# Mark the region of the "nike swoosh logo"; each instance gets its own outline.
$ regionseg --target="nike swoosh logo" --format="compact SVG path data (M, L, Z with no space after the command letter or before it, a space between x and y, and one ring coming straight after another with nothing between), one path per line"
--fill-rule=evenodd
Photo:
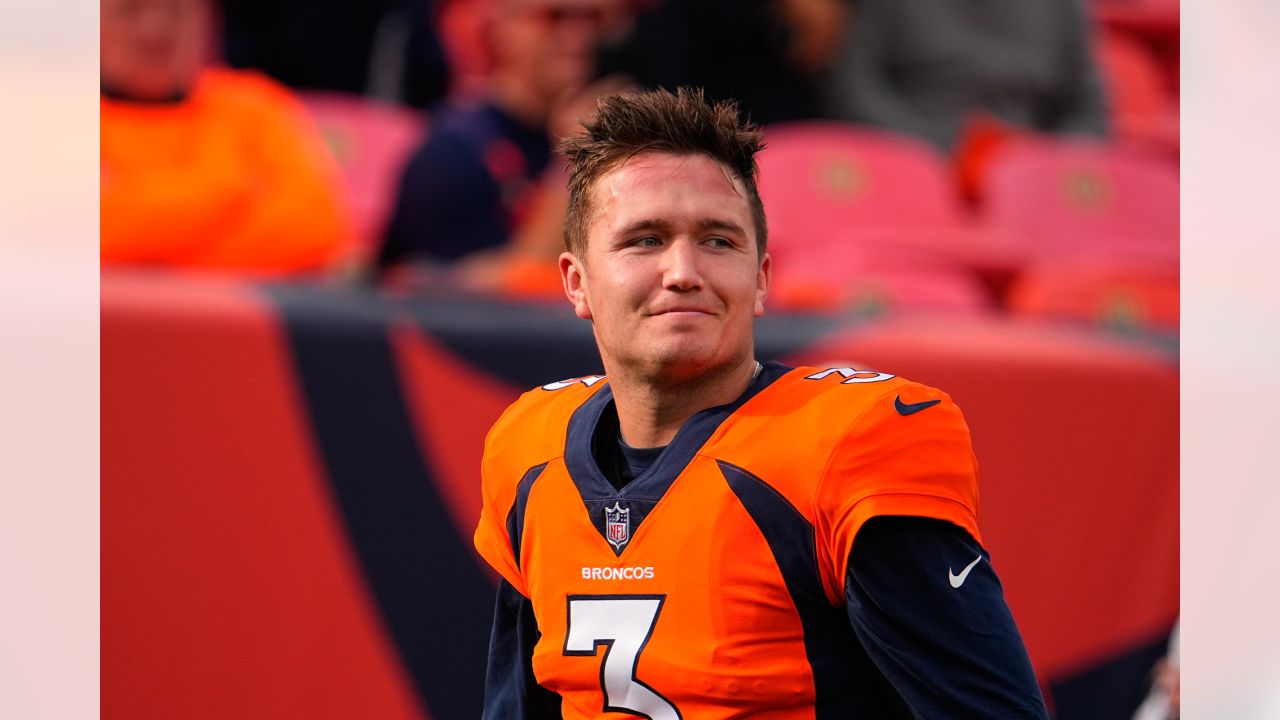
M902 401L900 395L895 396L895 408L899 414L904 416L913 414L942 402L938 399L909 404Z
M953 588L960 588L964 583L971 570L983 559L980 554L976 559L963 569L959 575L954 574L950 567L948 570L948 576L950 584Z

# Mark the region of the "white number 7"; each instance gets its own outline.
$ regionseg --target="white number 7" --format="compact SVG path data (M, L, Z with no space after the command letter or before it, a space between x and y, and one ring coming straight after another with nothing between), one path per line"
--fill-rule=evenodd
M568 599L568 626L563 654L567 656L595 656L599 645L606 646L601 668L601 683L604 694L604 712L624 712L655 720L681 720L682 716L674 705L636 677L636 670L640 654L648 642L666 595L570 595Z

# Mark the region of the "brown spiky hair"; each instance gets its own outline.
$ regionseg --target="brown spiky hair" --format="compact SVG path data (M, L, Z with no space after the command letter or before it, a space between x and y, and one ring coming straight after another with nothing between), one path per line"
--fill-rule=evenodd
M565 248L584 260L592 211L592 189L598 179L641 152L662 152L680 155L706 155L724 165L746 190L746 197L755 227L758 258L764 258L767 235L766 217L756 184L758 170L754 155L765 146L760 128L741 117L735 101L708 103L701 89L680 87L675 94L663 89L614 95L603 98L597 103L597 115L582 122L584 133L563 140L557 149L569 159L569 199L564 228Z

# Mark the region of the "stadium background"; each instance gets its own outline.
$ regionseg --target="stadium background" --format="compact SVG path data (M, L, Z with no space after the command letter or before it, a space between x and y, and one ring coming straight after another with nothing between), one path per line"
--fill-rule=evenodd
M530 385L599 370L588 330L536 286L515 297L477 297L444 287L409 294L336 283L262 282L230 277L108 269L102 277L102 687L104 715L124 717L473 717L477 710L493 585L469 547L478 500L473 491L482 433L505 404ZM760 326L761 356L801 363L866 365L941 386L966 409L983 469L983 530L1057 717L1127 717L1137 705L1178 612L1177 331L1176 196L1176 82L1158 120L1123 122L1107 148L1058 143L1019 151L1068 159L1054 167L1034 218L1014 221L983 206L926 227L877 219L866 235L927 263L843 267L834 284L827 274L840 250L796 242L794 258L822 257L825 265L798 279ZM372 229L392 187L395 151L376 139L398 136L401 151L410 144L416 111L373 100L314 93L307 96L350 175L352 201ZM795 176L812 184L809 199L853 184L865 191L827 194L832 212L920 191L920 184L893 186L892 172L920 154L914 147L881 163L865 143L842 154L820 147ZM1177 42L1177 6L1096 6L1096 28L1136 41L1155 70L1176 79L1167 50ZM1016 235L1075 221L1091 242L1088 258L1045 252L1039 238ZM1128 205L1129 177L1161 188ZM764 196L772 219L788 212ZM884 137L875 149L912 145Z

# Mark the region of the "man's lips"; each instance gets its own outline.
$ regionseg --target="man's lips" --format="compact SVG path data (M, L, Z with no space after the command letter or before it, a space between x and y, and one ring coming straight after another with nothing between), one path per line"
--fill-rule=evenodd
M708 309L695 307L674 307L670 308L664 308L650 313L651 315L656 316L670 315L674 316L695 315L715 315L713 311Z

